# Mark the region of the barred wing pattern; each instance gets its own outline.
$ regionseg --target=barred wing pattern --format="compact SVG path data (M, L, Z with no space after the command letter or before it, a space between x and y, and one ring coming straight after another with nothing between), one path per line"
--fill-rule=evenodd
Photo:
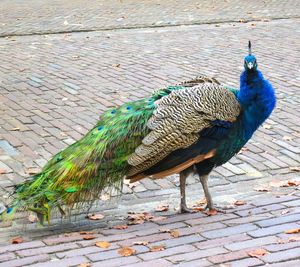
M131 167L126 177L133 176L146 170L165 158L168 155L175 150L188 147L197 141L199 137L199 132L204 129L212 126L211 123L216 120L229 121L235 121L240 112L240 106L234 94L223 86L216 83L207 82L193 87L188 87L184 89L171 92L169 95L162 98L155 103L156 108L152 116L148 121L147 125L151 132L144 138L142 142L128 158L128 162Z

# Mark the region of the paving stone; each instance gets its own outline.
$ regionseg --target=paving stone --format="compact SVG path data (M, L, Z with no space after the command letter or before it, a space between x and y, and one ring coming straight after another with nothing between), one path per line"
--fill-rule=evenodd
M187 252L195 251L196 249L196 248L190 245L181 245L183 246L178 246L171 248L166 248L165 250L157 252L151 252L139 255L140 259L141 258L145 261L151 260L159 258L167 257L167 256L179 254Z
M299 227L299 225L295 223L288 223L290 224L285 224L268 227L263 228L256 230L248 232L249 235L253 237L261 237L265 236L272 235L283 232L286 230L294 229Z
M217 238L229 236L234 234L245 233L258 228L253 224L249 223L250 224L244 224L236 226L228 227L224 229L220 229L211 231L208 231L200 234L203 236L211 239L213 238ZM255 233L255 231L253 231L249 233ZM255 230L258 231L260 230Z
M81 264L86 263L88 262L87 258L86 258L82 256L77 256L79 257L74 257L65 259L57 260L57 259L41 263L34 264L32 265L28 265L31 267L44 267L61 266L77 266Z
M50 253L74 249L78 248L78 245L74 243L69 243L71 244L61 244L53 246L49 246L40 248L36 248L23 250L17 252L19 256L27 257L30 256L34 255Z
M245 259L238 260L236 261L228 262L227 264L232 267L248 267L253 266L264 265L264 262L256 258L247 258Z
M130 266L130 265L141 261L138 257L134 256L130 256L128 257L124 257L112 259L102 261L98 262L94 262L92 266L95 267L102 267L104 266L115 267L123 265L123 266L126 265Z
M288 215L284 215L286 216L280 215L282 216L278 218L274 218L260 221L256 222L256 224L262 227L267 227L271 226L285 223L290 222L295 222L300 221L300 213L296 214Z
M170 266L173 264L168 261L164 259L156 259L156 260L145 262L141 262L133 264L126 265L126 266L135 267L154 267L152 266L161 267L165 267Z
M50 256L46 254L41 254L36 256L21 258L12 260L0 263L0 267L23 267L23 266L39 262L40 263L46 261L50 259Z
M262 260L269 263L284 261L296 259L298 259L300 254L300 247L296 248L295 248L284 251L276 252L274 252L262 257Z
M249 240L238 242L236 242L232 244L226 244L224 247L229 250L235 251L248 248L257 247L270 244L277 243L278 239L276 236L269 236L267 237L257 238Z
M185 253L172 256L166 258L172 262L176 262L189 261L196 259L205 258L209 256L217 255L227 253L225 252L229 252L227 250L221 247L216 247L214 248L199 250L192 252Z

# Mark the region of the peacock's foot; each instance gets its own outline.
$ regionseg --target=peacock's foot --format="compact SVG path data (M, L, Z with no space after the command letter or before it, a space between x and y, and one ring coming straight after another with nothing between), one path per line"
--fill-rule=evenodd
M181 205L180 208L179 214L180 213L195 213L195 211L194 210L189 208L185 205Z

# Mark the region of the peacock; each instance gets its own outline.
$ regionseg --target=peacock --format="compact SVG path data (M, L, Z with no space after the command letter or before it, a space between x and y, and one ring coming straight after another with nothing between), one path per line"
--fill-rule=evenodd
M50 220L50 214L53 209L59 210L63 215L65 207L70 207L99 199L99 195L107 188L121 190L124 179L135 182L147 177L151 179L160 179L170 175L179 173L180 179L180 212L189 212L186 203L185 185L187 177L192 173L197 174L202 185L207 202L207 209L213 209L213 203L208 186L208 178L211 171L231 159L247 142L260 125L269 117L275 106L276 100L273 88L258 69L256 57L251 53L251 43L249 40L248 49L248 54L244 59L244 69L240 77L240 90L221 85L216 79L205 76L200 76L192 80L158 90L149 97L127 103L116 108L110 109L103 113L95 126L81 139L55 155L44 167L40 173L16 187L14 198L10 207L6 209L5 214L11 214L16 210L22 209L36 212L40 221Z

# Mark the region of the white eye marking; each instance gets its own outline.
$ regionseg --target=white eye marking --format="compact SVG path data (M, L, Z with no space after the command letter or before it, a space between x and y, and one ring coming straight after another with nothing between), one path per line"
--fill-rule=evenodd
M248 68L251 69L253 68L253 63L251 62L248 63Z

